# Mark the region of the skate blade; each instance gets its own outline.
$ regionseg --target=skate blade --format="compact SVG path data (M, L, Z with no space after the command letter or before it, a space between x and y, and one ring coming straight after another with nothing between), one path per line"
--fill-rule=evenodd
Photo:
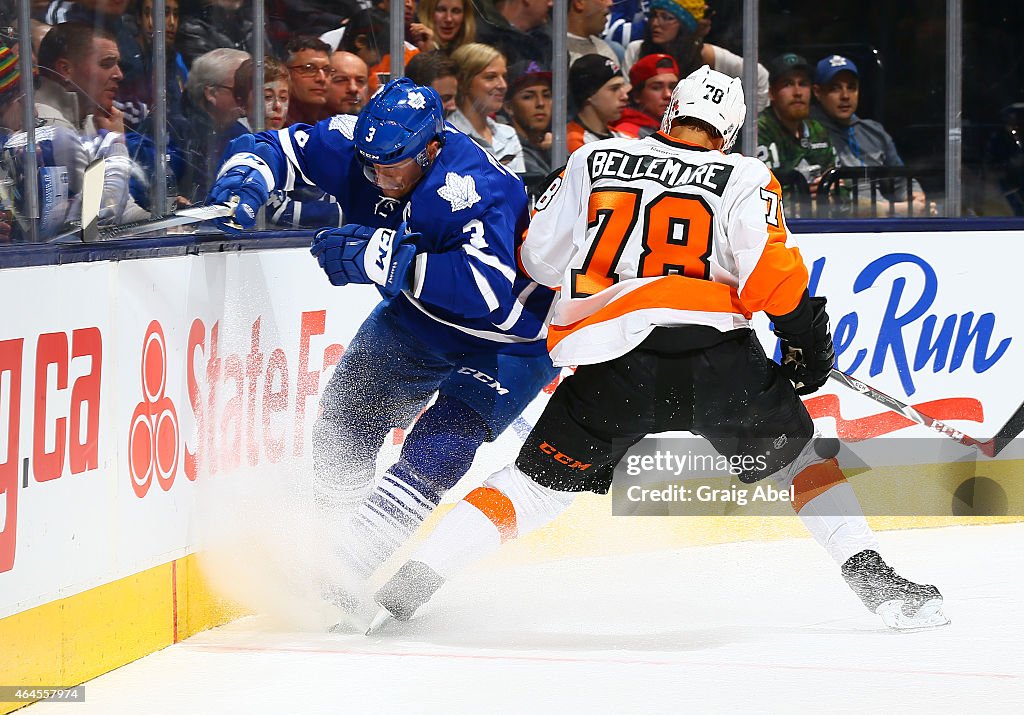
M382 607L378 611L371 621L369 625L366 629L364 635L369 636L377 632L384 624L393 619L391 614L387 609Z
M942 610L942 598L927 600L914 616L907 616L902 609L904 601L900 600L887 601L878 606L875 612L880 616L887 627L893 630L901 632L913 632L933 629L947 625L951 622Z

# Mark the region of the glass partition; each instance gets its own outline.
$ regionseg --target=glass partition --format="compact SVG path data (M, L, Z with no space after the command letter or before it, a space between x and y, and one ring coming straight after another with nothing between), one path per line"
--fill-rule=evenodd
M930 216L945 215L946 73L946 9L943 3L866 3L858 6L776 0L761 0L759 22L760 57L770 72L771 107L759 116L758 156L771 167L784 187L791 217L844 218Z
M245 133L358 112L377 86L400 73L437 88L457 125L486 144L533 187L576 142L628 130L640 135L656 129L661 99L639 96L655 72L630 70L646 55L669 52L681 77L703 62L744 79L752 126L737 147L771 165L786 189L789 214L795 218L1014 216L1024 214L1023 69L1013 46L1024 24L1024 10L1018 3L886 2L872 0L856 5L790 0L673 0L664 11L643 0L588 1L584 12L561 0L529 17L493 0L385 0L369 5L357 0L119 0L10 0L0 7L0 117L3 123L3 163L0 178L0 244L103 239L112 227L156 218L205 201L229 142ZM580 121L581 81L556 57L603 53L642 86L626 90L633 124L614 118L596 127ZM309 228L342 220L340 207L317 187L300 183L271 197L259 228ZM480 71L465 68L480 59L461 47L472 41L489 44L502 52L505 96L475 110L470 88ZM522 154L502 155L496 136L510 138L517 135ZM759 62L744 73L743 55L753 53ZM215 230L203 223L170 231ZM768 101L787 108L782 119Z

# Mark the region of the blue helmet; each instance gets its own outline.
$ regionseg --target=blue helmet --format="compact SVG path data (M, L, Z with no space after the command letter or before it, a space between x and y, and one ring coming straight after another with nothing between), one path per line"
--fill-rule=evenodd
M354 142L360 158L366 165L377 164L388 165L414 158L420 166L425 168L428 163L426 148L429 142L435 138L444 143L444 116L440 97L433 88L416 85L412 80L403 77L389 82L371 98L358 117L354 129Z

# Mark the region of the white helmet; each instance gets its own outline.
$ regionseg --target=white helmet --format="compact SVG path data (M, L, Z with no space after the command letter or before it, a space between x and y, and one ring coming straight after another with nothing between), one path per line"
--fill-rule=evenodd
M716 71L705 65L677 83L673 92L668 107L662 120L661 130L667 133L671 130L674 119L682 117L691 117L704 121L719 131L724 139L723 152L728 152L733 145L744 120L746 111L741 80Z

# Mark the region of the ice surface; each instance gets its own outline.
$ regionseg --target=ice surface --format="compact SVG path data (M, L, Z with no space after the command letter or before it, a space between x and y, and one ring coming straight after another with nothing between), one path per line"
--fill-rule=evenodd
M716 545L632 556L563 560L521 566L499 565L469 573L445 586L415 620L407 624L390 623L377 637L277 631L264 617L255 616L206 632L87 683L84 704L35 704L29 713L316 713L405 712L428 713L579 713L748 711L1024 712L1024 632L1021 590L1024 585L1024 524L880 532L883 555L904 577L940 586L952 624L942 629L910 634L890 632L858 602L824 552L808 539Z

